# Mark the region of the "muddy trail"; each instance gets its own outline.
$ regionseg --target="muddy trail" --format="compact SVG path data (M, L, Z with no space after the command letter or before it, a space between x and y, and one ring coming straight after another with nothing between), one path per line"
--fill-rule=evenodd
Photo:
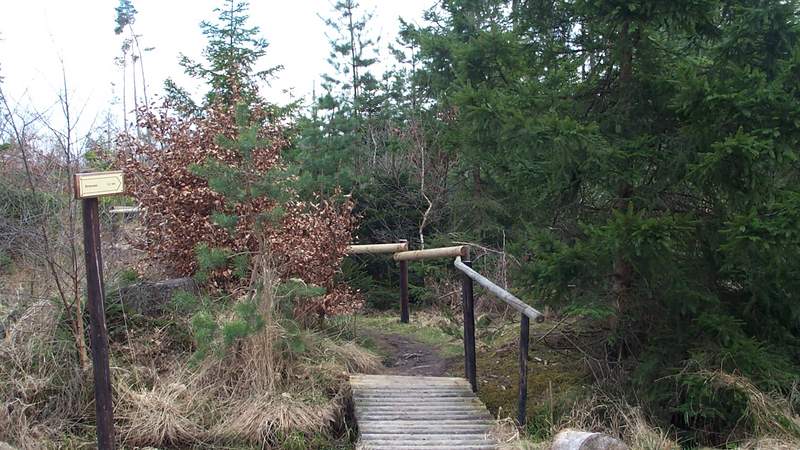
M364 331L365 335L373 341L380 354L384 356L383 360L386 374L397 375L422 376L445 376L449 367L453 362L452 358L443 357L437 347L432 345L423 343L409 336L395 333L383 333L373 329Z

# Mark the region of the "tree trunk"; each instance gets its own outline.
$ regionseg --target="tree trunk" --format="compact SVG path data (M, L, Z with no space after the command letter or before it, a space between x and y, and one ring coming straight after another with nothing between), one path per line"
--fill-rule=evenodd
M617 317L614 324L615 328L619 320L625 312L630 301L630 292L633 281L634 267L621 251L615 257L613 272L613 285L612 289L615 297ZM630 21L626 21L623 25L620 37L620 86L623 106L625 113L629 111L630 101L631 83L633 76L633 45L630 34ZM632 185L627 181L622 181L618 187L617 192L617 199L614 206L615 211L622 212L628 209L634 190ZM621 129L624 134L628 119L626 114L621 114Z
M481 169L479 164L474 164L472 169L473 187L473 194L476 199L482 196L482 182Z
M123 128L126 135L128 133L127 110L127 104L126 100L127 90L127 53L123 51L123 62L122 66L123 72L122 100L123 116L122 114L123 122Z
M348 1L347 6L348 16L349 22L348 29L350 37L351 51L351 63L353 86L353 109L357 117L359 115L358 98L358 62L356 56L356 46L355 31L353 22L354 6L351 1Z

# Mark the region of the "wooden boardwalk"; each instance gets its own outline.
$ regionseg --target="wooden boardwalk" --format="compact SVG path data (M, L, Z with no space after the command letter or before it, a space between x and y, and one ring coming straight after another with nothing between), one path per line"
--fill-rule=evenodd
M358 449L371 450L432 449L436 450L455 449L472 450L495 449L500 448L497 441L490 435L495 421L483 404L472 391L469 382L460 378L372 375L355 375L350 377L355 409L355 414L360 436Z

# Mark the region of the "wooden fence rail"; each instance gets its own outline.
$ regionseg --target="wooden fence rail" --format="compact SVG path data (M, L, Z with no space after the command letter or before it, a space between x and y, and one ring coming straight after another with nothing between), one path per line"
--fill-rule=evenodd
M449 247L430 249L425 250L407 251L394 254L393 259L396 261L413 261L442 258L466 257L468 250L468 246L455 246L453 247Z
M391 254L408 251L408 242L400 242L398 243L372 244L358 245L352 245L348 246L347 251L348 254Z
M476 282L496 297L520 313L519 364L518 410L518 423L523 426L526 421L527 387L528 359L530 320L542 321L543 317L542 313L526 304L507 291L472 269L470 261L463 261L459 255L454 262L455 267L462 272L462 299L464 322L465 374L476 393L478 388L477 379L474 314L473 282Z

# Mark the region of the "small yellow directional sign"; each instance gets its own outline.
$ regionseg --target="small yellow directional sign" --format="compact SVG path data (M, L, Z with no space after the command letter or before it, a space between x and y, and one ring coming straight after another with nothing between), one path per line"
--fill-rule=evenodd
M123 171L109 171L107 172L81 173L75 174L75 194L76 198L89 198L122 193L124 190Z

